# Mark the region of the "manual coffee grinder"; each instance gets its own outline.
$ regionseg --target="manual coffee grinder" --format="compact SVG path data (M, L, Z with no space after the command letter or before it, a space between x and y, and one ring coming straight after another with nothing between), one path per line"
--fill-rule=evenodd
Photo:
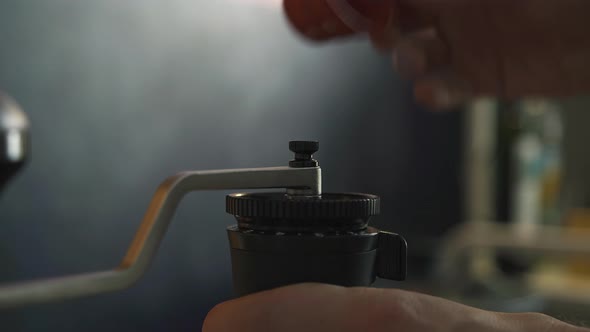
M6 308L58 301L116 291L129 287L145 273L154 257L177 207L184 195L193 191L240 189L276 189L276 192L260 192L231 194L226 197L226 212L237 218L237 224L227 228L231 255L234 287L238 296L286 285L305 282L314 282L348 286L370 286L377 277L402 281L406 274L406 241L399 235L378 230L368 226L369 219L379 213L380 202L378 196L355 193L322 193L321 170L313 155L319 148L319 143L311 141L292 141L288 146L295 156L288 166L257 168L182 172L163 181L156 191L127 253L118 267L110 270L56 278L0 285L0 308ZM3 167L0 171L3 185L10 179L29 157L28 121L17 104L3 95L0 99L0 149Z

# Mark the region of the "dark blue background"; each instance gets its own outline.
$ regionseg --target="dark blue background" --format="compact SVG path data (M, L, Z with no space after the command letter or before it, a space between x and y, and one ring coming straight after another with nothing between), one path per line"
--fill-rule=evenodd
M0 4L0 87L20 102L33 121L33 161L0 197L0 282L46 277L111 268L119 263L159 181L180 170L250 167L285 165L290 156L286 143L292 139L320 139L319 158L324 171L324 188L328 191L365 191L383 196L383 216L374 223L409 236L412 253L429 253L429 239L435 239L452 223L459 221L460 114L438 115L419 110L412 102L409 90L390 69L389 57L376 54L364 40L337 42L323 47L302 41L290 30L277 6L260 6L244 1L151 0L49 1L11 0ZM64 303L0 313L0 331L198 331L207 311L217 303L232 296L225 226L234 222L224 211L224 193L190 194L182 204L151 270L136 286L124 292ZM422 274L417 256L412 267L415 276Z

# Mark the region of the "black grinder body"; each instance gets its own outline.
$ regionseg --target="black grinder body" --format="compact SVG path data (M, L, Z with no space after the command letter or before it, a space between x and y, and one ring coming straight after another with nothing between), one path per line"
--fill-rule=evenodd
M407 245L402 236L393 233L383 232L368 226L369 219L379 213L380 205L379 197L367 194L350 193L326 194L311 196L289 192L278 193L244 193L228 195L226 199L226 211L236 217L238 224L227 229L230 246L234 287L238 296L298 283L313 282L347 286L370 286L377 277L395 280L405 280ZM310 157L317 149L317 143L311 142L291 142L290 148L295 154L295 160L290 162L290 167L317 167L317 162Z
M345 286L370 286L378 276L387 276L387 271L383 267L391 263L398 267L389 275L391 279L402 280L405 274L405 242L398 234L382 233L370 227L363 231L342 233L273 233L242 230L237 225L228 228L228 235L230 243L234 289L239 296L287 285L306 282L324 283ZM386 247L385 242L391 242L391 252L385 253L379 249L379 243Z

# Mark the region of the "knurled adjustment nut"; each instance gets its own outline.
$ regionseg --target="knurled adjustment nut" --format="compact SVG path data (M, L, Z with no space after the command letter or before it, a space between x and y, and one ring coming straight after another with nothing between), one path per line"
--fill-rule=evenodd
M319 150L319 142L315 141L289 141L289 150L295 153L294 160L289 161L289 166L295 168L314 167L318 167L318 162L312 158L312 155Z

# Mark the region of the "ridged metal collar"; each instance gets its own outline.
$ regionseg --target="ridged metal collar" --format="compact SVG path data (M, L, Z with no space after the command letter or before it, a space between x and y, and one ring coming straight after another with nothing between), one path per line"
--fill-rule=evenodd
M366 194L354 193L323 193L321 197L311 198L291 198L284 193L240 193L228 195L226 199L226 212L239 217L300 219L307 218L367 218L373 216L378 215L380 210L380 200L378 196Z

